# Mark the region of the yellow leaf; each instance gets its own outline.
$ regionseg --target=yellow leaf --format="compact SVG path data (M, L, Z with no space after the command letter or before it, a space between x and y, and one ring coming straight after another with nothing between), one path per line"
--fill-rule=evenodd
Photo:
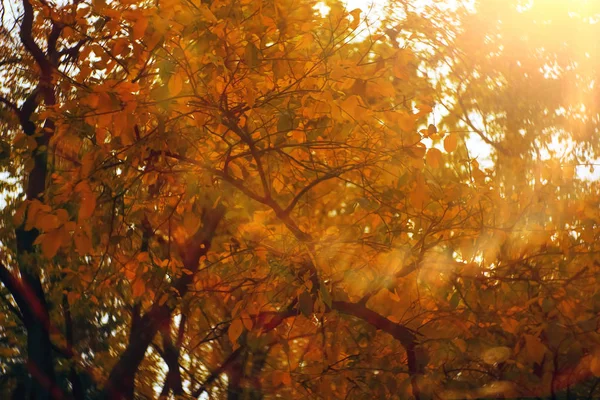
M332 237L338 236L340 231L338 227L336 226L331 226L327 228L324 235L330 239Z
M276 193L280 193L283 189L284 187L284 183L279 179L274 179L272 182L272 188Z
M296 47L296 51L297 49L298 51L310 48L314 41L314 38L312 33L304 33L306 34L302 35L301 39Z
M417 105L417 107L419 110L419 114L426 114L432 111L433 110L431 106L427 104L421 104ZM434 125L432 124L428 125L430 126Z
M442 159L442 155L441 151L435 148L430 148L427 153L426 158L427 165L431 166L433 168L437 168L441 165Z
M182 91L183 87L183 79L181 75L176 73L176 74L172 75L168 83L168 89L171 96L175 96L177 95Z
M429 197L427 185L425 183L423 178L419 175L417 178L415 188L411 192L409 196L409 200L412 205L417 209L421 209L425 206L425 202L427 201Z
M457 134L455 133L449 133L444 140L444 149L449 153L453 152L456 149L457 145Z
M228 330L228 336L232 344L236 344L237 340L240 336L244 329L244 326L242 321L238 318L233 321L230 325L230 326Z
M358 117L358 115L360 104L360 98L356 95L352 95L343 101L341 105L343 109L350 117L354 118Z
M398 112L397 119L398 125L402 131L407 132L412 132L415 126L415 117L409 113L403 112ZM420 137L417 133L415 143L420 140ZM414 144L411 140L410 144Z
M360 23L360 19L361 11L363 11L359 8L356 8L349 13L352 17L353 18L352 21L349 26L351 30L355 30L358 26Z
M402 80L406 80L409 78L409 74L407 69L406 66L396 62L393 66L393 73L395 77Z
M233 173L234 174L229 174L234 176L234 177L241 178L244 176L241 167L234 162L232 162L228 164L229 171Z
M213 23L218 21L214 14L212 12L208 7L207 5L203 4L201 4L199 8L198 8L201 14L204 21L211 22Z

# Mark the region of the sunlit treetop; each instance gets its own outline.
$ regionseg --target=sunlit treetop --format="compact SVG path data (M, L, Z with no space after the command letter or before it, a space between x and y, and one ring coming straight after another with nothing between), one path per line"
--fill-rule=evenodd
M23 0L17 5L5 4L0 43L0 76L9 77L0 89L1 141L0 166L8 176L1 228L0 302L0 393L15 397L132 399L181 396L226 398L344 398L544 396L567 392L594 397L599 369L597 322L597 183L581 172L595 161L597 151L596 52L593 41L597 13L592 2L395 2L370 10L339 2L293 1L205 1L193 0L60 2Z

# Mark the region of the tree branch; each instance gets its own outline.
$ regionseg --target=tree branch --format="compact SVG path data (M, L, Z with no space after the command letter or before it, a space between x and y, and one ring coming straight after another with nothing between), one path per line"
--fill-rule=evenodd
M419 347L415 333L400 323L395 323L375 312L369 309L363 304L352 303L343 301L332 301L332 308L342 313L354 316L366 322L376 328L389 334L401 343L406 350L408 369L411 379L413 394L416 400L419 400L421 396L421 391L416 380L418 375L423 374L425 365L427 364L425 355Z
M134 387L135 375L148 347L151 343L158 330L170 320L173 309L172 302L166 301L162 305L156 302L151 308L139 321L136 331L132 333L132 339L116 364L111 371L102 393L104 399L132 399L134 394ZM179 297L183 297L187 293L197 271L199 267L199 261L209 250L218 226L225 213L225 207L219 203L214 209L207 210L203 213L201 228L178 249L183 262L183 268L191 272L190 274L183 273L172 286L177 292Z

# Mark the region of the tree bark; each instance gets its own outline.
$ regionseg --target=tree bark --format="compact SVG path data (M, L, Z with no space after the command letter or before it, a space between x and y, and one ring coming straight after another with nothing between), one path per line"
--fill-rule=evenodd
M162 305L155 303L150 310L142 317L132 333L132 339L111 372L103 391L102 397L108 400L126 400L133 399L135 378L136 373L148 347L161 327L169 323L173 309L168 300ZM183 274L173 285L180 297L185 296L199 266L199 261L209 251L213 236L225 212L224 207L220 204L215 208L204 212L201 227L196 234L187 241L180 251L184 269L189 270L191 274Z
M27 367L33 379L33 398L42 400L62 397L57 384L50 335L50 323L49 312L41 279L41 267L34 262L34 243L39 234L37 230L25 231L23 225L15 230L20 280L3 266L0 277L15 299L24 318L24 324L27 330ZM46 149L55 128L54 121L49 118L45 121L41 135L36 135L36 127L31 118L39 103L38 97L42 95L44 106L49 107L56 105L55 90L52 83L52 74L55 68L56 54L56 43L63 28L54 22L47 41L47 52L43 51L35 41L33 33L34 10L29 0L22 0L23 10L19 35L25 50L32 56L40 71L38 85L19 108L15 108L24 133L35 138L37 146L33 159L34 163L25 186L27 200L42 199L46 187L47 161Z

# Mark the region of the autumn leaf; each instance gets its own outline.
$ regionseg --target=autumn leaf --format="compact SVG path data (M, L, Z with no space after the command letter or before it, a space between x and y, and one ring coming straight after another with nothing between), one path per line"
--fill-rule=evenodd
M429 197L428 193L428 189L423 178L420 174L416 179L416 183L413 189L409 195L409 199L414 208L421 209L425 206L425 204Z
M361 105L359 96L353 95L347 98L343 101L341 105L343 110L347 113L350 118L357 118L360 111Z
M438 132L437 127L433 124L429 124L427 128L427 135L430 136L436 134Z
M81 255L89 254L92 248L92 243L90 239L84 231L78 230L74 233L73 238L76 250Z
M531 360L532 362L539 363L541 362L547 349L545 345L541 343L540 339L535 336L528 334L524 334L525 345L525 349L527 356L528 360Z
M92 215L96 207L96 199L92 192L82 194L81 202L79 210L79 214L78 216L80 221L84 220Z
M433 168L438 168L441 166L442 162L442 154L439 149L434 148L430 148L427 152L426 156L426 160L427 164Z
M46 232L54 230L60 226L60 222L58 216L48 213L43 213L43 212L36 215L35 227L40 230Z
M49 232L42 234L35 240L34 244L40 244L41 246L42 254L48 259L53 258L57 253L62 243L63 235L60 229L56 229Z
M240 318L246 330L250 331L252 330L254 325L252 317L251 317L247 311L243 311L240 316Z
M360 8L356 8L349 13L352 18L352 20L349 26L351 30L355 30L358 26L360 23L360 18L362 10Z
M457 145L457 134L455 133L450 133L445 137L444 142L444 149L449 153L453 152L456 149Z
M213 23L218 21L217 19L213 13L208 7L206 4L200 4L199 8L198 8L200 12L202 17L205 21Z
M144 294L146 288L143 279L139 278L135 279L132 285L132 293L134 298L138 298Z
M146 30L148 26L148 20L147 18L143 16L139 16L135 22L133 26L132 35L133 40L138 40L144 37Z
M303 0L196 0L51 2L16 0L0 37L2 82L0 155L3 224L0 233L0 285L5 302L0 300L0 369L14 380L0 389L5 398L21 398L21 382L43 382L43 388L60 388L55 397L154 398L159 386L164 397L225 397L259 384L261 397L399 398L509 398L524 393L531 397L600 397L600 387L591 387L589 376L600 374L594 331L600 322L600 260L597 161L597 56L594 40L593 9L565 1L557 14L541 4L491 0L467 8L441 2L428 2L426 19L416 15L418 0L348 10L346 2L319 3ZM76 379L70 368L86 372L86 379ZM383 23L363 23L375 14Z
M168 86L169 94L172 96L176 96L182 91L183 87L183 78L180 73L174 73L170 78L168 82Z
M237 318L233 320L228 329L228 337L231 343L235 345L236 343L237 345L237 340L240 336L242 333L244 329L244 325L241 319Z

